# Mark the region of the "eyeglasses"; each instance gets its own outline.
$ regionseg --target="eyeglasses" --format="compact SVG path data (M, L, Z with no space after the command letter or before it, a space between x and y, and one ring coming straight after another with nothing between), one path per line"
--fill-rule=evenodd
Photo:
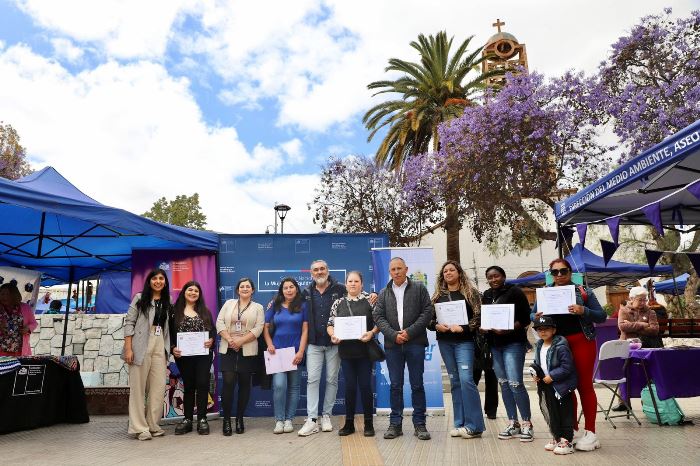
M552 276L557 276L561 275L563 276L568 274L569 272L569 268L568 268L564 267L566 268L554 269L550 269L550 272Z

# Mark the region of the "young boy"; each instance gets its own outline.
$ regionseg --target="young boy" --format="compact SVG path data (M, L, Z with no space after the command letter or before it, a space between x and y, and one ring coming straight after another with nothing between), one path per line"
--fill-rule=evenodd
M535 319L534 327L540 337L535 350L535 362L531 367L534 371L533 376L538 384L538 393L543 414L549 425L553 439L545 445L545 449L561 456L575 452L572 444L573 432L573 404L572 393L577 385L577 378L571 352L566 339L556 334L556 324L550 316L542 316Z

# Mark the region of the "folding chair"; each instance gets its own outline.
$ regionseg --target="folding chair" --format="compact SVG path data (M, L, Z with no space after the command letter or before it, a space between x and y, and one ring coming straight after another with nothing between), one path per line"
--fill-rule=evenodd
M626 340L611 340L603 343L600 349L594 372L593 383L603 386L612 392L613 395L606 410L598 401L599 412L605 414L605 418L616 430L616 426L611 418L622 417L629 419L631 415L641 427L641 423L631 408L630 400L625 400L620 396L619 389L619 385L626 382L626 370L629 360L630 346L630 342ZM611 415L612 406L616 398L626 406L626 412L621 414Z

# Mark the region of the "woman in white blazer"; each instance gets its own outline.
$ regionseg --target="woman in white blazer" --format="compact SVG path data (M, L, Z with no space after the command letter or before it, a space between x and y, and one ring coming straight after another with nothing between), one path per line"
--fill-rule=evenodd
M220 311L216 323L216 330L221 337L219 349L220 357L220 367L223 378L222 402L223 408L223 435L228 436L232 435L231 415L234 387L238 384L238 398L236 414L236 433L241 435L244 431L243 417L250 398L251 384L251 373L255 371L257 367L258 344L257 339L262 333L264 325L264 313L262 305L251 300L256 287L250 278L241 278L237 284L235 293L239 298L226 301Z

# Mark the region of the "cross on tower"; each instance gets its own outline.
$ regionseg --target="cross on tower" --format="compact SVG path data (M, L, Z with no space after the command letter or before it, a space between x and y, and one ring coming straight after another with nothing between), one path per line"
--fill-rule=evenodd
M501 26L505 25L506 24L505 22L501 22L500 19L497 19L497 22L492 24L492 26L497 27L499 34L501 31Z

